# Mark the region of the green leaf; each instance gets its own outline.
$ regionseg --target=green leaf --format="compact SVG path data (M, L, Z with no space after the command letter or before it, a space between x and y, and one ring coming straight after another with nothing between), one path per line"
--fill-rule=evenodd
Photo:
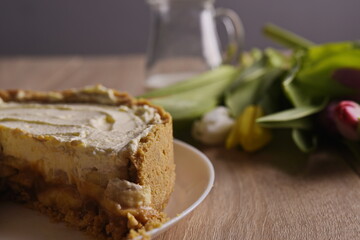
M137 97L142 98L151 98L162 97L181 93L199 88L220 81L226 81L233 80L238 73L239 75L239 70L232 66L227 65L223 65L214 69L194 77L184 81L182 81L164 88L158 89L144 94Z
M234 88L232 88L232 91L228 91L225 96L225 104L229 109L231 114L235 117L239 115L243 111L245 107L249 105L258 103L275 80L278 77L282 74L282 69L274 68L264 69L260 70L251 76L244 76L244 79Z
M316 149L318 141L318 139L316 135L311 131L310 131L299 129L294 128L292 131L292 136L293 140L299 149L304 152L310 152Z
M347 88L332 78L332 75L336 69L343 68L349 68L360 69L360 50L355 51L349 51L336 54L329 56L325 59L311 65L312 66L304 67L298 72L297 77L299 83L303 89L306 89L308 95L316 97L318 96L335 97L349 95L353 93L352 89ZM306 59L303 60L306 62Z
M242 81L236 88L232 88L232 91L226 92L225 95L225 104L229 109L231 115L235 117L239 115L245 107L253 103L254 101L254 94L259 87L259 84L262 82L258 80L261 75L264 75L264 72L258 72L253 76L249 76Z
M292 104L293 106L297 107L308 106L312 104L314 98L313 98L307 94L306 89L302 87L297 83L299 82L294 81L296 73L292 72L285 78L285 79L283 83L283 87L285 95L286 95Z
M294 106L297 107L305 106L310 105L311 100L305 92L298 85L295 80L296 75L298 72L302 63L303 53L304 52L297 52L295 55L296 62L294 66L289 72L287 76L285 78L283 82L283 87L285 95L286 95Z
M344 86L333 78L334 71L341 68L349 68L360 69L360 50L354 42L341 42L339 43L331 43L310 47L302 58L301 62L301 66L296 76L296 84L298 88L305 92L308 98L321 97L335 97L351 95L354 89L350 89Z
M319 45L315 45L308 48L307 51L306 60L304 63L304 67L310 67L315 64L317 64L322 61L327 59L328 57L351 50L356 49L356 43L352 42L337 42L335 43L328 43Z
M360 40L357 40L353 42L355 50L356 49L360 49Z
M237 68L230 66L221 66L216 69L210 71L183 82L181 82L165 88L156 90L145 94L139 97L150 99L149 100L154 104L162 106L167 111L171 114L174 120L189 120L197 118L216 107L221 97L223 96L224 92L234 80L239 73Z
M162 106L163 108L171 114L174 120L185 120L194 119L199 117L216 107L225 90L232 82L234 78L224 78L213 81L203 86L191 89L181 92L167 96L165 96L149 99L154 104Z
M160 105L170 113L172 117L175 121L182 120L187 120L194 119L201 116L207 112L211 110L217 106L218 102L215 98L209 99L210 100L202 99L183 98L178 96L176 97L172 97L164 99L164 98L160 99L156 99L152 101L153 104Z
M284 53L272 48L266 48L264 51L265 55L267 58L269 66L273 67L282 68L287 68L289 64L289 57L285 56Z
M310 118L304 117L306 118L294 119L296 120L280 121L269 121L259 122L260 118L256 121L263 127L270 128L288 128L307 129L311 129L313 126L313 122Z
M247 66L242 68L240 73L235 79L226 91L226 93L234 92L241 85L245 82L254 80L265 74L266 70L265 65L266 65L266 61L263 55L262 56L262 57L253 62L250 66Z
M319 112L325 107L326 103L327 102L325 102L321 104L316 106L315 105L305 106L295 108L286 110L262 117L257 119L257 122L262 125L263 124L275 124L280 127L282 123L285 126L290 121L298 120L312 115Z

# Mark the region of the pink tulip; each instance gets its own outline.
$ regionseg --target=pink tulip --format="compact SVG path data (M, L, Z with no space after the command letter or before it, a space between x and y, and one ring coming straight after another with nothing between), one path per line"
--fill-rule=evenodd
M337 129L341 135L348 139L353 140L359 140L360 138L358 132L359 121L360 115L360 106L356 102L350 101L341 101L333 108L332 109L332 113L333 119L337 128Z

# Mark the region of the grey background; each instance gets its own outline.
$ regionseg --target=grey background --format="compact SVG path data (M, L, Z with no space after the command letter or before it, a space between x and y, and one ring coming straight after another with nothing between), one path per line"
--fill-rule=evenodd
M33 55L64 54L117 54L140 53L145 52L148 35L150 12L149 8L144 0L0 0L0 55ZM246 30L246 48L267 46L272 43L263 37L259 31L265 22L273 22L297 33L313 41L320 43L330 41L360 39L360 0L244 0L218 0L215 5L234 9L244 21Z

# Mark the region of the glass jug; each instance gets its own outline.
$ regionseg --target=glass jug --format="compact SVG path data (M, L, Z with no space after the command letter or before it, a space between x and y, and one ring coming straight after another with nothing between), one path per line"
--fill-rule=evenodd
M229 9L214 9L214 0L147 0L150 6L152 15L151 22L150 37L148 47L146 65L146 88L151 89L160 88L188 78L215 67L219 65L224 61L216 25L216 18L222 20L228 35L229 47L232 51L234 57L238 57L243 45L243 27L240 19L236 13Z

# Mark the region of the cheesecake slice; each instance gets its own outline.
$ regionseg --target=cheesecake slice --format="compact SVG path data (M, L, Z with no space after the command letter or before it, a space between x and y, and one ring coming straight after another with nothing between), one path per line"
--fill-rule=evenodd
M58 220L66 222L75 227L104 239L118 239L129 238L161 225L167 219L163 211L173 190L175 178L175 168L173 155L172 124L170 115L158 107L152 105L145 101L135 100L125 93L121 93L99 85L78 90L67 90L59 92L40 92L16 90L10 91L0 91L0 194L2 198L24 203Z

